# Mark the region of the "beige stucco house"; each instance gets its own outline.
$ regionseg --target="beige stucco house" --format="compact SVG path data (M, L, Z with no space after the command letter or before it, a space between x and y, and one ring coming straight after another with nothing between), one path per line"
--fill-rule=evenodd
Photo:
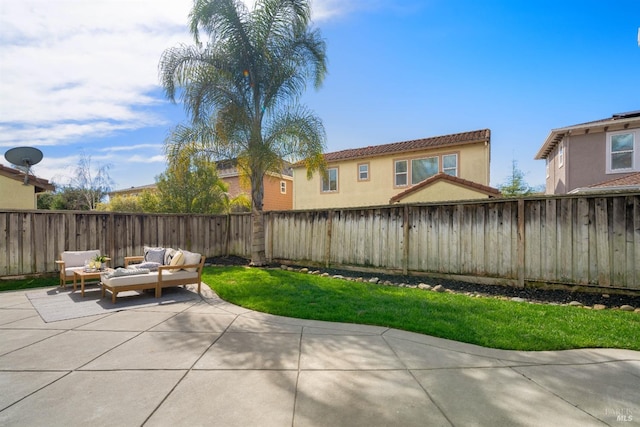
M309 180L303 163L296 164L293 169L294 195L294 209L336 208L385 205L392 203L410 203L499 197L499 190L489 187L490 175L490 129L474 131L327 153L324 157L328 167L326 176L316 172Z
M615 114L608 118L552 130L537 153L534 159L546 161L546 194L564 194L580 191L598 184L622 178L640 171L640 110L626 113Z
M37 194L49 191L54 191L55 187L46 180L29 175L25 185L25 175L23 171L16 169L0 165L0 209L15 209L28 210L37 209Z

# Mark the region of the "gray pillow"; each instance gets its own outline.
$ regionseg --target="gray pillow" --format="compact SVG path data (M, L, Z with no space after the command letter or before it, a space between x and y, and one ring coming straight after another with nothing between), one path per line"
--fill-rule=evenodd
M128 267L139 269L147 269L150 271L157 271L159 266L163 264L161 264L157 262L147 261L137 264L135 264Z
M144 262L153 262L158 263L162 265L164 261L165 249L163 248L155 248L145 247L144 254Z

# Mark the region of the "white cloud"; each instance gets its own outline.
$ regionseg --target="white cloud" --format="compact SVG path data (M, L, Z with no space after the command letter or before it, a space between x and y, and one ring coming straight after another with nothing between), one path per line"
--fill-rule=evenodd
M129 1L107 0L88 1L76 0L0 0L0 125L2 129L0 145L6 146L23 144L24 140L41 145L58 145L72 139L107 135L113 132L159 125L165 120L150 109L157 106L163 101L152 96L152 91L158 89L157 65L161 54L167 48L189 40L186 24L191 0L145 0Z
M160 96L157 65L163 50L181 43L192 43L187 26L188 14L192 5L191 0L0 0L0 147L31 145L36 146L61 146L152 127L171 125L162 108L168 102ZM377 5L390 0L312 0L313 16L316 21L323 21ZM45 159L42 170L60 166ZM164 156L155 156L145 162L164 162ZM255 0L245 0L249 7L253 7Z

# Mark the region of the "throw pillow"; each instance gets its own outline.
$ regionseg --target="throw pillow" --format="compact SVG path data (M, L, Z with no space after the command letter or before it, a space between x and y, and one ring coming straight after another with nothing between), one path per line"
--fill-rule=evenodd
M185 261L184 255L181 251L177 251L173 256L170 263L170 266L179 266L184 265Z
M131 268L136 268L141 269L139 268L148 269L151 271L157 271L159 266L161 265L160 263L156 262L143 262L141 263L132 265Z
M145 247L144 250L144 261L149 262L155 262L163 264L164 260L165 253L165 249L161 248Z
M199 253L195 253L180 249L184 256L185 262L184 260L184 265L188 265L199 264L200 262L201 256ZM192 272L198 271L196 267L191 267L189 268L185 268L184 270Z
M171 262L173 257L177 251L174 249L169 247L165 249L165 253L163 265L171 265Z

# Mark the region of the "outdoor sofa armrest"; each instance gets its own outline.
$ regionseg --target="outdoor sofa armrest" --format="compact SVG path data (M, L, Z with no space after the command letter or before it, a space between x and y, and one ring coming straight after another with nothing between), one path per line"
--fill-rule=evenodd
M124 257L124 263L125 269L129 264L138 263L144 261L144 256L127 256L129 257Z

